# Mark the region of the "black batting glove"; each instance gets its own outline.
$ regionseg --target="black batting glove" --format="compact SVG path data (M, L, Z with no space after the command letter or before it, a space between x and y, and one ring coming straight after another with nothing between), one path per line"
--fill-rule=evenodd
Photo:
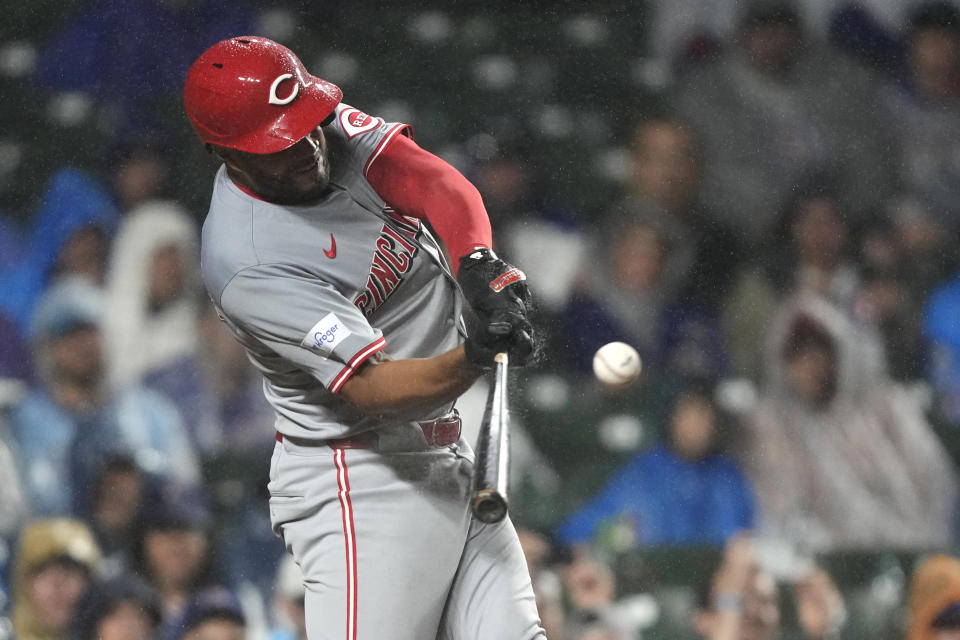
M526 318L510 312L496 313L491 322L482 322L475 313L466 312L465 317L468 333L465 343L465 349L467 360L480 369L487 370L493 367L495 354L505 351L509 356L511 365L522 366L532 359L536 351L532 326Z
M494 355L499 352L507 352L513 364L521 366L533 357L535 350L534 330L527 316L530 298L525 275L520 269L498 258L491 249L479 248L460 259L458 280L465 297L474 314L467 314L468 334L467 346L468 357L475 365L487 368L492 366Z
M526 283L526 275L518 268L498 258L491 249L479 248L460 258L458 280L466 300L482 322L490 322L496 313L503 320L503 314L513 314L526 319L529 293Z

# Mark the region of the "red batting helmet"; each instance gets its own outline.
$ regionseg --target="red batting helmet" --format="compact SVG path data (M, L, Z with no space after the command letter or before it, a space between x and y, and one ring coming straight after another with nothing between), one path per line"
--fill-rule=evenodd
M187 115L196 132L204 142L258 154L269 154L288 148L308 134L330 114L341 100L342 92L338 87L308 73L303 64L290 49L269 39L253 36L242 36L221 41L206 50L193 64L188 73L184 90L184 103Z

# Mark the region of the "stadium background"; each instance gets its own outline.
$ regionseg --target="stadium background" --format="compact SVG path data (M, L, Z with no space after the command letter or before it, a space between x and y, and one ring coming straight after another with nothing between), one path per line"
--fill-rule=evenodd
M55 177L66 168L77 168L111 197L122 227L125 203L116 193L116 174L140 150L160 160L167 174L148 196L173 200L200 223L217 163L195 139L182 112L179 76L205 45L244 29L280 40L297 52L312 72L342 86L346 102L387 119L413 123L418 143L452 162L484 190L515 179L527 186L516 201L490 205L503 250L530 272L534 292L540 287L547 350L542 364L516 375L515 414L520 427L513 511L518 526L552 537L563 519L598 491L610 473L658 441L673 390L690 372L650 366L629 393L611 396L594 386L586 362L569 358L564 306L578 282L574 267L600 264L591 239L630 187L634 128L645 118L674 114L683 82L733 48L738 2L716 3L702 13L708 23L665 44L657 29L673 23L663 15L668 3L481 2L269 3L37 0L9 10L0 26L0 252L0 282L29 255L31 231ZM247 581L263 594L263 622L268 624L279 542L264 531L263 481L270 450L258 458L255 447L197 447L210 532L218 556L251 559L223 571L231 588ZM643 638L690 637L696 599L723 549L714 545L622 545L610 527L594 541L595 551L612 570L621 604L641 593L632 610ZM909 582L918 558L939 550L861 545L851 550L817 549L814 554L843 592L847 609L844 638L902 638ZM906 31L906 3L871 3L876 30L861 31L839 3L800 3L807 43L855 66L878 91L901 82L896 45ZM930 427L954 461L960 452L954 417L941 408L945 392L934 377L928 349L916 348L896 373L897 381L924 408ZM877 126L859 157L842 158L866 168L888 163L892 178L869 202L853 202L859 229L893 208L904 193L896 160L875 155L875 148L895 153L889 130ZM729 363L699 372L717 386L730 423L748 419L750 400L763 392L765 379ZM27 499L4 529L7 596L0 611L13 605L13 565L22 528L32 518L71 513L37 512ZM943 236L935 251L936 274L929 290L953 277L956 217L936 212ZM22 360L2 372L6 424L26 389L39 382ZM744 240L737 268L774 268L763 248L788 242L784 237ZM795 633L796 617L788 588L782 591L785 634ZM559 544L546 562L561 577L568 558ZM5 347L12 353L15 338L31 353L30 332L11 332ZM911 300L913 316L922 316L930 297ZM5 423L2 440L16 453L16 440ZM911 328L918 342L929 341L918 321ZM695 3L677 3L677 11L696 15ZM167 15L159 26L149 19ZM721 220L728 211L713 207ZM865 32L879 39L856 39Z

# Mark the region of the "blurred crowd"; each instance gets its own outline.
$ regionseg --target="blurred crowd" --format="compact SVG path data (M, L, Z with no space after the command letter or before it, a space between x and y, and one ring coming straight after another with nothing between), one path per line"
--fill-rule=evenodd
M552 174L537 166L552 150L530 137L505 135L497 120L468 139L440 140L436 148L477 185L491 214L498 252L528 272L542 343L540 361L516 375L512 509L551 640L854 638L960 639L959 478L960 440L960 6L942 1L833 2L770 0L683 2L661 0L591 14L546 2L531 4L549 18L571 13L581 40L631 11L643 13L648 43L641 71L648 89L634 109L609 114L620 155L612 154L614 186L596 207L586 193L599 190L576 151ZM0 138L0 192L34 196L0 204L0 328L0 640L303 639L303 583L269 524L265 487L275 432L258 374L216 316L198 281L199 230L214 164L187 135L175 105L188 63L212 42L247 31L304 42L290 27L296 16L329 29L348 13L336 6L324 17L305 3L271 3L263 12L224 0L97 0L79 3L41 34L34 55L12 36L0 48L0 71L45 95L83 97L99 115L102 155L94 161L65 157L25 187L4 182L9 149ZM592 353L616 339L636 346L645 364L640 380L619 389L600 386L591 375ZM412 21L437 42L443 11ZM182 139L202 153L171 148Z

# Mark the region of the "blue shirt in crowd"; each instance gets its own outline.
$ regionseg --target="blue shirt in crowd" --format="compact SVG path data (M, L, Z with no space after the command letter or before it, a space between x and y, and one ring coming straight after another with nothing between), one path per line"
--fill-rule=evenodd
M733 461L722 455L711 455L699 461L686 460L662 445L639 455L610 479L598 495L562 523L558 530L559 538L568 544L588 543L604 526L621 520L633 528L636 544L643 546L670 545L723 544L733 533L753 527L756 507L753 492L745 476Z
M138 388L131 388L122 392L101 407L84 415L71 414L60 407L46 391L37 389L29 393L11 412L11 432L17 451L25 492L34 517L44 517L83 513L100 463L111 454L130 454L147 473L174 479L188 485L199 482L198 465L176 408L169 400L156 393Z
M924 330L929 352L929 377L937 393L943 417L952 423L960 423L960 324L957 320L960 315L960 273L950 280L942 284L931 293L924 317Z

